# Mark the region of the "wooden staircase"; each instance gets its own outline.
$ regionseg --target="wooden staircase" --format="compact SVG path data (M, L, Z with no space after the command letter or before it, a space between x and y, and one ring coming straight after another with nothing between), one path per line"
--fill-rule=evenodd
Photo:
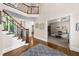
M26 28L21 25L23 24L21 24L17 21L4 10L3 11L4 13L12 19L14 20L9 20L8 18L8 21L14 24L14 30L8 33L14 32L13 33L16 35L14 36L19 38L17 39L22 39L22 41L26 41L26 43L29 43L29 29L26 29ZM4 28L4 30L5 30L5 29Z
M3 35L5 38L4 39L6 39L5 41L6 43L3 43L3 45L5 45L5 47L3 47L3 49L2 49L2 54L8 52L12 50L20 47L24 45L28 45L29 46L30 43L30 40L29 40L29 29L27 29L26 28L22 26L22 23L20 23L13 18L12 16L9 15L5 10L3 10L4 15L2 16L3 17L5 18L5 16L7 16L9 17L7 21L8 21L8 30L7 30L4 28L2 32L3 33ZM2 26L4 27L4 24L6 24L6 21L3 21L3 19L2 20L3 25ZM10 28L11 26L10 24L13 24L14 26L13 26L13 30ZM9 41L8 44L7 41ZM11 42L9 43L9 42ZM7 38L7 39L6 38ZM4 40L3 40L4 41ZM6 43L7 43L7 44ZM11 45L12 44L12 45ZM7 47L6 47L7 46Z

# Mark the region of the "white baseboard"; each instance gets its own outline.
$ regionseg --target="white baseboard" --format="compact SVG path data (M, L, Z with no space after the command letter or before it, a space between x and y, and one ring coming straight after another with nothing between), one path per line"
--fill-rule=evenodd
M39 37L34 36L34 38L47 42L47 40Z
M24 44L11 47L6 48L5 50L4 48L0 54L1 57L3 54L13 50L25 45L28 45L28 43Z
M79 52L79 48L74 47L70 47L70 50L74 51Z
M2 54L3 54L10 51L18 48L24 45L18 45L20 46L9 47L5 49L3 49Z
M4 55L2 54L2 50L0 50L0 56Z

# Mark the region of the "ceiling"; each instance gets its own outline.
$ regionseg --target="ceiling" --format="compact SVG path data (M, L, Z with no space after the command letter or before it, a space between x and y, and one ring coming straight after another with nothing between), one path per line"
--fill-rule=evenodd
M39 6L39 4L37 3L23 3L29 6Z
M63 22L70 21L70 16L64 16L66 17L62 17L55 19L50 20L48 21L49 25L51 23Z
M34 21L37 20L37 17L30 17L23 15L17 13L7 10L5 10L7 13L14 17L17 17L24 20ZM30 16L30 15L29 14L29 16Z

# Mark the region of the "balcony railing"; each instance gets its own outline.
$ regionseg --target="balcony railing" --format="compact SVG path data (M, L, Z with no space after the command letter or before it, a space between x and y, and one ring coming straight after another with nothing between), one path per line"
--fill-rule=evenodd
M2 3L8 6L19 10L25 13L30 14L39 14L39 6L29 6L23 3L13 3L15 4L11 3Z

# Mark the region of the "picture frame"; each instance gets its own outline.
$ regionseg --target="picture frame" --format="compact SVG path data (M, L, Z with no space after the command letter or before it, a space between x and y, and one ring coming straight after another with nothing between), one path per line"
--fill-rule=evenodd
M76 31L79 31L79 23L76 23Z
M40 23L40 29L44 29L45 25L44 27L44 23Z
M39 24L37 22L35 25L35 28L38 28L39 26Z

